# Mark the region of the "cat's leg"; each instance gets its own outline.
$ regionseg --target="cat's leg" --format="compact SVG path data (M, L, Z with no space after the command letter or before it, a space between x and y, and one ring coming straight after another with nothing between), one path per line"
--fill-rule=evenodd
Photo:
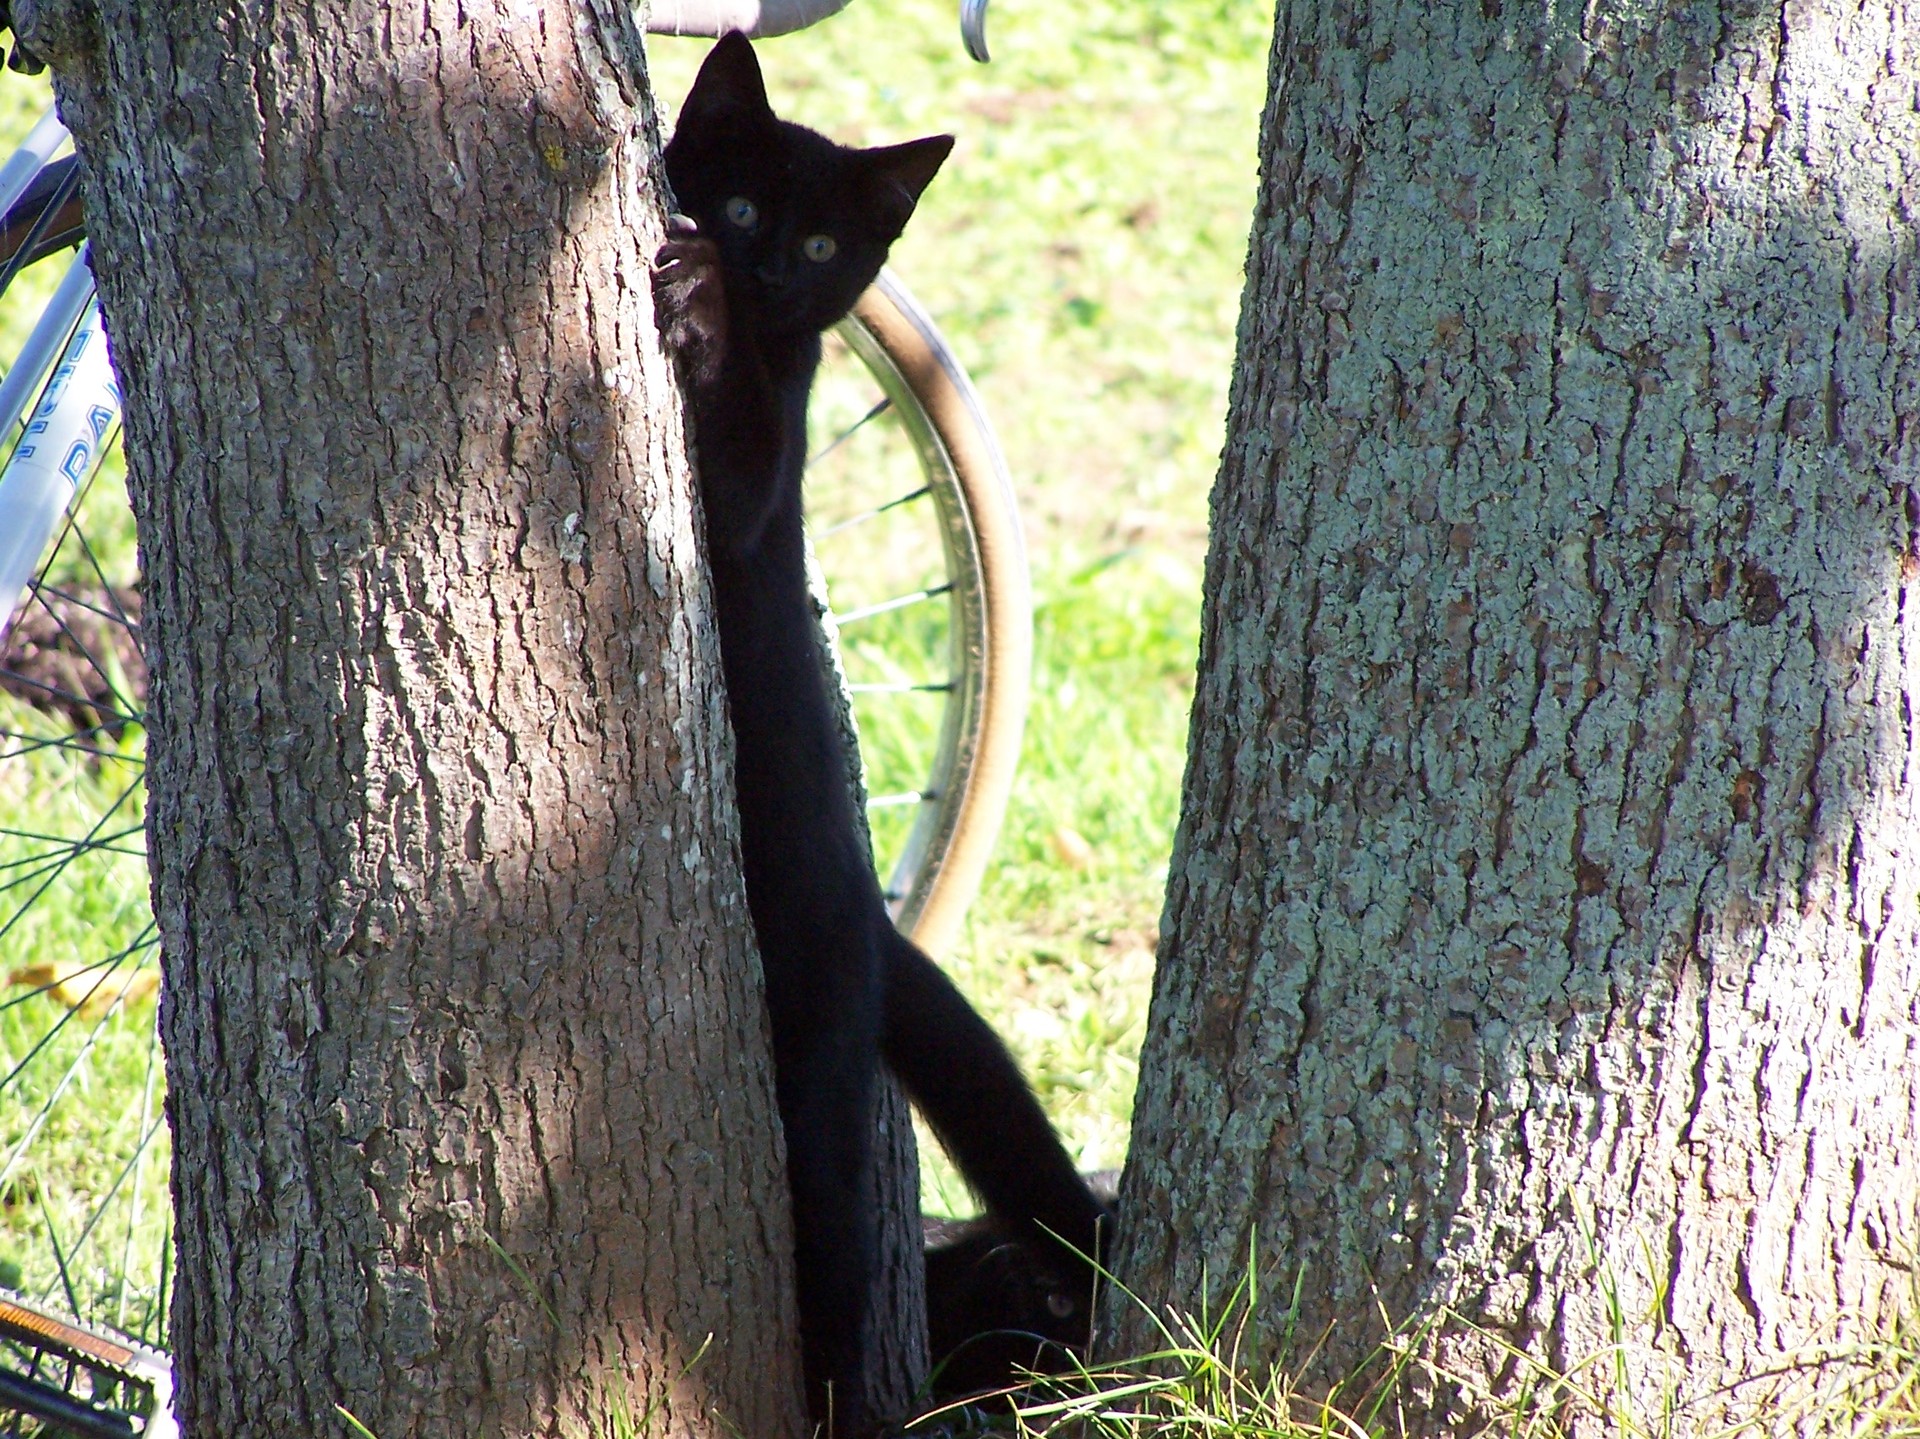
M1080 1177L1006 1047L937 965L890 925L883 940L885 1003L882 1055L991 1213L1038 1239L1043 1228L1079 1254L1098 1257L1105 1210Z
M864 1408L865 1322L877 1248L877 1219L873 1208L872 1137L878 1074L878 977L870 955L857 964L844 964L839 957L809 966L808 983L788 989L769 979L778 1100L785 1136L795 1235L796 1281L809 1412L817 1425L829 1422L837 1439L863 1435L872 1427Z
M786 488L790 471L797 476L799 462L790 456L793 400L775 386L758 351L732 318L722 260L717 246L684 215L669 220L669 238L656 254L652 276L657 320L667 350L678 358L690 403L696 465L704 497L709 541L744 557L752 554ZM805 389L799 395L800 445L804 446Z

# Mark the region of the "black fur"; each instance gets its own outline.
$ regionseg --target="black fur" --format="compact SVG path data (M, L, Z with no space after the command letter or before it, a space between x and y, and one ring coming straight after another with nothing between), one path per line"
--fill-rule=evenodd
M1015 1232L989 1215L962 1221L923 1218L929 1351L933 1364L928 1397L939 1403L1015 1388L1030 1374L1068 1374L1084 1357L1091 1335L1093 1289L1085 1268L1061 1265L1055 1246ZM1115 1170L1086 1176L1093 1193L1111 1207L1118 1179Z
M994 1215L1014 1233L1041 1240L1043 1227L1084 1253L1095 1253L1102 1209L1083 1185L1005 1048L930 959L892 928L852 804L848 763L819 655L805 573L800 498L807 400L826 328L843 316L870 282L953 142L943 135L882 149L850 150L771 114L750 43L736 33L717 43L694 83L665 156L667 175L683 214L657 260L655 285L663 329L688 381L723 662L732 720L746 890L763 960L796 1229L796 1265L809 1410L844 1434L872 1427L861 1407L865 1312L877 1241L869 1197L876 1063L883 1054Z

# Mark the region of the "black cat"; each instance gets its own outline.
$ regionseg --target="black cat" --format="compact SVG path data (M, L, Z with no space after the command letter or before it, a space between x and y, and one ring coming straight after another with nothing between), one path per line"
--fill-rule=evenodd
M941 1403L1019 1386L1028 1374L1069 1374L1083 1358L1091 1337L1092 1294L1082 1271L1061 1266L1052 1245L1014 1231L990 1216L958 1221L922 1217L929 1352L934 1364L928 1387L929 1399ZM1119 1173L1109 1170L1085 1176L1092 1192L1112 1211Z
M656 263L656 295L664 332L688 382L725 679L736 743L736 773L746 891L763 961L796 1231L796 1266L809 1411L844 1434L872 1426L862 1407L863 1322L877 1241L869 1194L877 1062L884 1056L990 1210L1014 1232L1040 1240L1048 1230L1082 1253L1095 1253L1102 1210L1078 1176L1005 1048L938 968L891 926L850 797L849 769L820 657L805 574L801 508L807 401L825 329L843 316L870 282L953 143L946 135L863 152L773 116L750 43L733 33L716 44L689 93L664 162L681 211Z

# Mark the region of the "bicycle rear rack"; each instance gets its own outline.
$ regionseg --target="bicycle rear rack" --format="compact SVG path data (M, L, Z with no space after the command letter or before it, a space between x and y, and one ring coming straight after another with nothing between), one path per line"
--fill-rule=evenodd
M177 1439L178 1430L171 1413L172 1377L167 1356L127 1338L78 1325L40 1309L17 1296L0 1292L0 1406L79 1439ZM20 1433L14 1419L2 1433Z

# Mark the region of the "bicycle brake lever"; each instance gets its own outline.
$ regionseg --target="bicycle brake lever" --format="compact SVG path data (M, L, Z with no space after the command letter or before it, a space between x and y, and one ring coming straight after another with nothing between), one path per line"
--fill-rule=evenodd
M990 60L985 30L985 23L988 0L961 0L960 11L960 24L963 43L968 54L975 61L984 64Z

